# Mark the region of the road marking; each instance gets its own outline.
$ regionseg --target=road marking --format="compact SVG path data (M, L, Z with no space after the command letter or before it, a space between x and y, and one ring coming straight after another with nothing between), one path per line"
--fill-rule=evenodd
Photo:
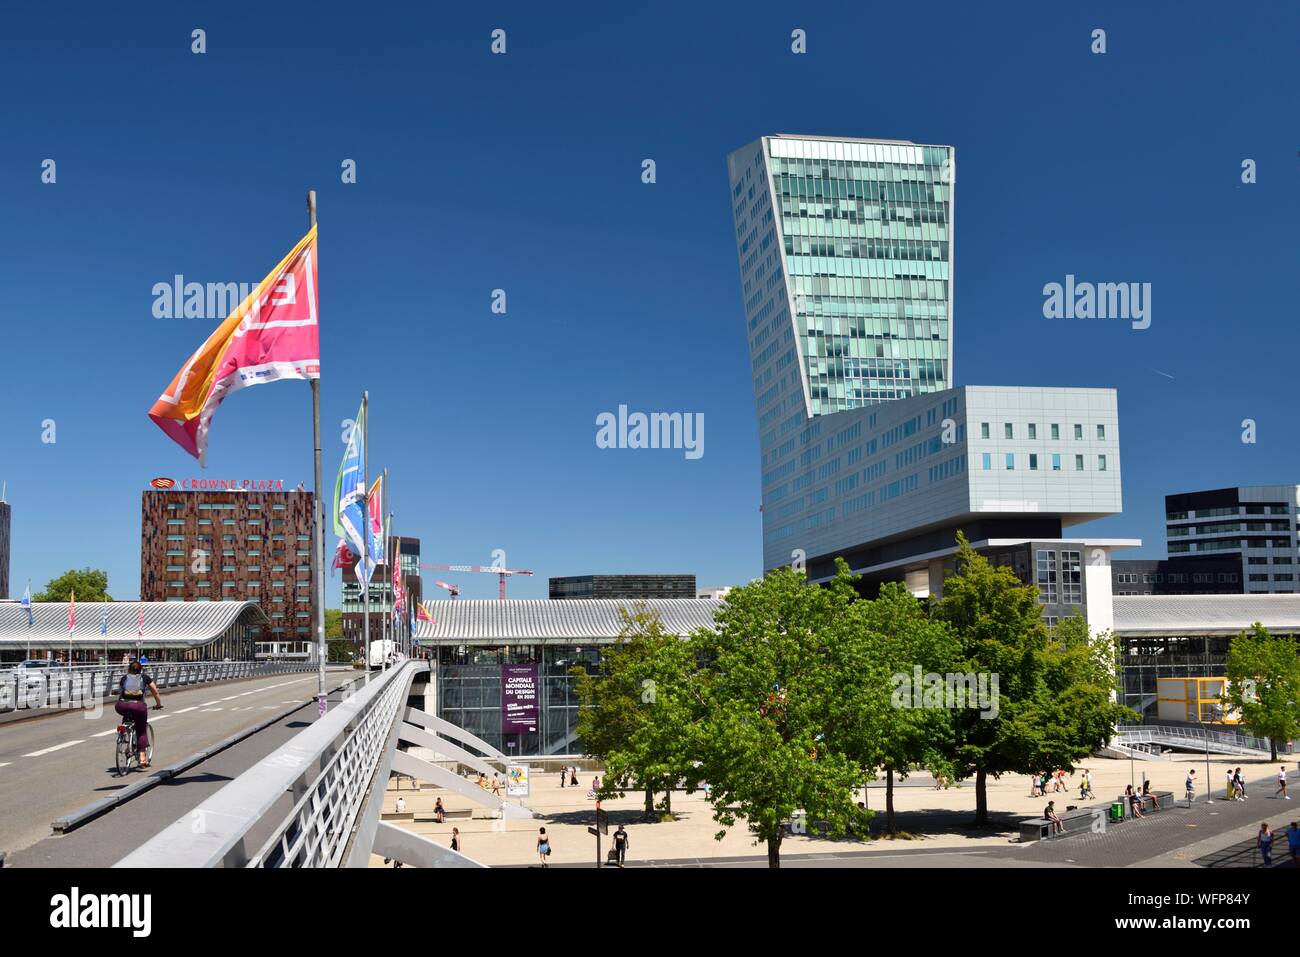
M159 721L164 720L172 715L163 715L149 718L148 721L149 724L153 724Z
M212 712L221 711L225 709L218 707L212 708L205 708L201 711L208 712Z
M236 694L219 699L218 700L222 701L226 701L233 700L241 695Z
M266 705L268 706L263 706L263 710L276 710L276 707L273 705Z
M199 706L192 706L190 707L173 712L173 714L183 714L192 711L196 710Z
M205 708L214 705L218 704L221 699L217 699L210 702L204 703L197 707Z
M24 757L38 757L70 747L80 743L83 743L84 739L78 739L69 742L26 754L22 755Z
M91 735L96 738L116 734L117 732L116 728L111 728L113 729Z

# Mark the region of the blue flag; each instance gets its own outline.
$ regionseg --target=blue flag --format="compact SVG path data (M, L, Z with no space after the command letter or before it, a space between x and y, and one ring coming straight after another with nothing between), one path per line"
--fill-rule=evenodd
M20 604L27 612L29 629L33 624L33 615L31 606L30 585L29 582Z
M105 604L102 611L101 620L101 635L106 636L108 627L108 615L107 604Z
M365 500L366 493L364 472L365 452L364 444L365 432L365 403L363 402L348 436L348 441L335 483L334 520L335 531L347 545L350 551L359 558L363 552L363 535L366 529Z

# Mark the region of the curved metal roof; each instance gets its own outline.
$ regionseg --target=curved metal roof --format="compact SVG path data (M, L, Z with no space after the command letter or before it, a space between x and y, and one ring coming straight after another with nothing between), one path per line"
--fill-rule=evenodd
M1300 632L1300 594L1217 594L1213 595L1119 596L1113 597L1114 633L1128 637L1170 635L1235 635L1259 622L1272 631L1293 633Z
M186 602L129 602L77 603L75 629L70 638L68 631L69 602L33 602L31 606L33 622L29 628L27 612L18 602L0 603L0 647L26 646L28 642L38 645L74 643L101 647L107 638L109 644L136 642L139 611L144 609L143 642L151 646L200 646L218 637L245 614L250 616L249 624L269 624L269 620L256 601ZM104 610L108 613L107 636L101 634L101 621Z
M526 642L534 640L567 639L587 641L617 639L625 626L619 609L631 609L640 601L657 613L665 629L672 634L685 635L697 629L714 627L714 615L724 602L717 599L509 599L505 600L475 599L428 600L422 603L434 622L419 622L415 635L417 641L449 641L470 642L493 641Z

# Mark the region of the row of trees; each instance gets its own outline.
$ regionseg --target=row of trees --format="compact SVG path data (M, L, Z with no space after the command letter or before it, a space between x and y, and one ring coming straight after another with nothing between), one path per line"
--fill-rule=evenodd
M1081 617L1061 622L1049 636L1034 587L1023 585L1009 569L992 566L959 536L956 574L946 581L943 598L923 604L898 583L885 584L876 600L861 599L843 561L828 588L808 587L803 574L785 569L729 593L715 624L682 639L668 634L644 606L627 614L623 638L610 651L602 674L573 671L581 705L577 730L586 751L606 764L605 797L633 788L645 791L646 812L671 812L672 789L698 790L705 781L721 837L742 818L768 851L769 866L778 867L785 822L800 811L832 836L866 832L870 813L857 802L856 791L881 774L886 778L886 828L894 833L893 781L920 766L952 782L974 779L977 824L988 824L987 781L1006 773L1030 773L1046 767L1067 767L1105 743L1115 723L1134 714L1113 702L1113 648L1108 636L1092 637ZM948 675L982 676L982 684L962 688L976 701L954 700Z

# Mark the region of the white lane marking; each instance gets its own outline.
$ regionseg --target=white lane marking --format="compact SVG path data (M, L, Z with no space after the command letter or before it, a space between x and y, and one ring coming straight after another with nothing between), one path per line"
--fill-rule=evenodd
M0 768L7 766L9 766L10 762L0 762Z
M233 700L241 695L236 694L219 699L221 701L226 701Z
M272 705L266 705L268 706L263 706L263 710L276 710L276 706Z
M116 734L117 732L116 728L111 728L113 729L91 735L96 738Z
M24 757L38 757L70 747L83 742L86 739L79 739L44 749L22 755Z
M164 720L170 717L172 715L160 715L162 716L151 717L148 719L148 723L151 724L157 723L159 721Z
M218 704L221 699L216 699L216 700L201 704L201 705L197 707L205 708L214 705Z
M177 715L186 713L192 711L196 710L199 706L192 706L172 713Z
M225 709L218 707L213 708L207 708L201 709L205 712L210 712L221 711Z

